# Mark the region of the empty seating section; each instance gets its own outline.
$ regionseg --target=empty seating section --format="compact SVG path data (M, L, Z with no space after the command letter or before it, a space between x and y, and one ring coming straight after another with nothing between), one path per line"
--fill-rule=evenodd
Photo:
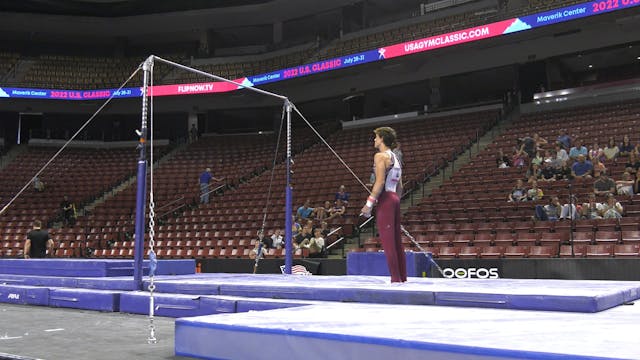
M64 151L38 176L45 184L45 191L37 193L31 183L0 218L0 241L19 241L22 250L25 237L35 219L39 219L45 224L55 222L61 213L60 204L66 194L75 205L77 210L99 197L127 178L135 174L136 160L136 153L130 149L98 150L94 149L77 149L69 148ZM0 172L0 181L3 185L0 192L4 207L17 193L42 167L56 152L57 148L30 147L27 151L20 154ZM79 222L72 228L52 231L55 235L60 234L69 235L69 240L73 237L73 243L77 245L85 234L85 224Z
M156 219L155 238L160 257L196 257L201 256L248 257L248 250L253 248L256 232L261 226L267 188L263 188L260 195L244 194L243 185L273 166L277 134L244 134L242 135L205 136L174 154L154 170L154 208ZM98 255L122 257L129 254L128 250L133 246L134 223L136 200L136 186L133 184L92 210L91 214L81 219L93 228L103 229L101 234L89 235L93 239L103 237L98 243L100 250L124 249L124 252L100 251ZM208 166L215 178L225 178L220 182L211 182L211 190L220 187L224 193L220 196L211 195L209 204L200 204L199 176ZM312 138L311 130L296 130L298 137L292 141L292 148L300 150L309 145ZM278 222L267 229L283 228L284 209L280 206ZM280 163L284 158L285 142L281 140L277 158ZM284 187L274 187L274 197L280 197ZM220 250L225 248L241 250L229 254Z
M0 51L0 77L4 76L13 69L15 65L19 58L19 54L10 52L4 52Z
M404 216L404 223L415 236L426 236L424 242L425 246L438 246L441 254L444 247L457 247L457 258L465 247L504 247L503 257L572 256L569 245L573 242L575 256L598 257L611 257L619 254L636 254L634 246L640 243L638 224L640 217L640 200L636 196L616 195L616 199L624 206L625 212L620 219L537 221L533 220L535 204L545 204L550 196L558 196L562 203L568 202L569 191L578 198L579 206L588 201L588 194L593 192L593 179L574 179L569 189L569 181L537 182L544 192L544 199L533 202L507 202L507 196L519 178L525 180L526 167L497 168L496 155L501 148L507 154L511 154L516 144L516 139L536 133L553 144L563 128L574 138L579 137L589 149L596 140L604 147L610 136L619 144L624 134L634 134L640 122L640 101L631 101L524 115L509 127L469 163L461 168L439 188L410 208ZM627 158L622 156L615 161L606 161L607 172L616 180L621 178ZM436 241L441 234L447 234L453 239L458 233L467 235L449 244ZM604 202L604 196L597 196L597 202ZM636 143L638 139L632 136L632 142ZM452 223L455 229L451 234Z
M40 55L28 70L21 82L26 86L60 89L94 89L117 88L122 85L145 59L141 57L124 58L116 57L92 57L61 55ZM161 62L157 62L154 66L154 77L157 81L165 76L173 68ZM140 71L132 78L126 86L131 87L142 86L142 72ZM184 57L177 55L170 55L166 58L180 63Z
M309 62L309 57L318 50L316 45L299 50L290 52L286 54L270 56L266 55L262 56L258 59L251 59L251 57L230 58L227 62L223 59L216 59L216 63L200 65L192 65L196 69L233 80L248 76L262 74L278 70L297 66ZM214 80L192 72L178 71L175 78L170 80L173 83L209 82Z

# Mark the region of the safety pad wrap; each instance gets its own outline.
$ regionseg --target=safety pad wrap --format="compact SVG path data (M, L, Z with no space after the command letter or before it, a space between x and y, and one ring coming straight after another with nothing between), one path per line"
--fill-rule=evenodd
M199 296L179 294L170 294L154 293L154 315L178 318L176 317L194 316L236 312L236 301L229 299L219 299L207 296ZM136 291L138 292L122 293L120 300L120 312L140 314L149 314L150 297L148 292Z
M59 307L102 311L115 312L119 311L120 305L120 301L121 291L80 289L58 288L50 289L49 300L49 306L54 307Z
M0 285L0 302L7 303L27 305L34 305L49 306L49 289L47 288L19 285Z

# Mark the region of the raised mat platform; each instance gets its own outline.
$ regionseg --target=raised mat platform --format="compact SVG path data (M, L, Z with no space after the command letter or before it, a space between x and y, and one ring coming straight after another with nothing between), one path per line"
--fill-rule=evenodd
M102 259L0 259L0 274L33 275L56 276L104 277L121 276L133 276L134 264L134 260ZM172 275L193 274L195 271L195 260L191 259L183 259L181 260L158 260L158 266L157 275ZM144 274L148 274L149 261L144 261L143 266L143 270Z

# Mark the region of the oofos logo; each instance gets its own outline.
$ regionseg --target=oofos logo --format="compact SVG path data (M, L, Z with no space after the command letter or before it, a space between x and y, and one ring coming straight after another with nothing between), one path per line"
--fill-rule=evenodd
M458 268L454 269L450 268L444 268L443 273L444 277L449 278L471 278L490 279L494 279L499 278L498 268Z

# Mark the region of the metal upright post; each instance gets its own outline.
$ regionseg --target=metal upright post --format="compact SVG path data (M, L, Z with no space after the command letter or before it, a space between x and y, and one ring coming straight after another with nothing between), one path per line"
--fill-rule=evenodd
M147 168L146 151L148 104L148 87L150 70L153 65L153 57L149 57L143 64L142 110L141 125L139 132L139 145L138 143L139 154L137 176L136 212L135 225L135 241L134 264L134 281L137 289L142 291L142 284L144 249L144 244L146 201L146 172Z
M291 180L291 166L292 162L291 155L291 116L292 106L289 100L287 98L284 104L287 116L287 138L286 161L286 178L285 201L285 247L286 251L285 262L285 274L291 274L292 270L293 249L292 240L292 190L290 182Z

